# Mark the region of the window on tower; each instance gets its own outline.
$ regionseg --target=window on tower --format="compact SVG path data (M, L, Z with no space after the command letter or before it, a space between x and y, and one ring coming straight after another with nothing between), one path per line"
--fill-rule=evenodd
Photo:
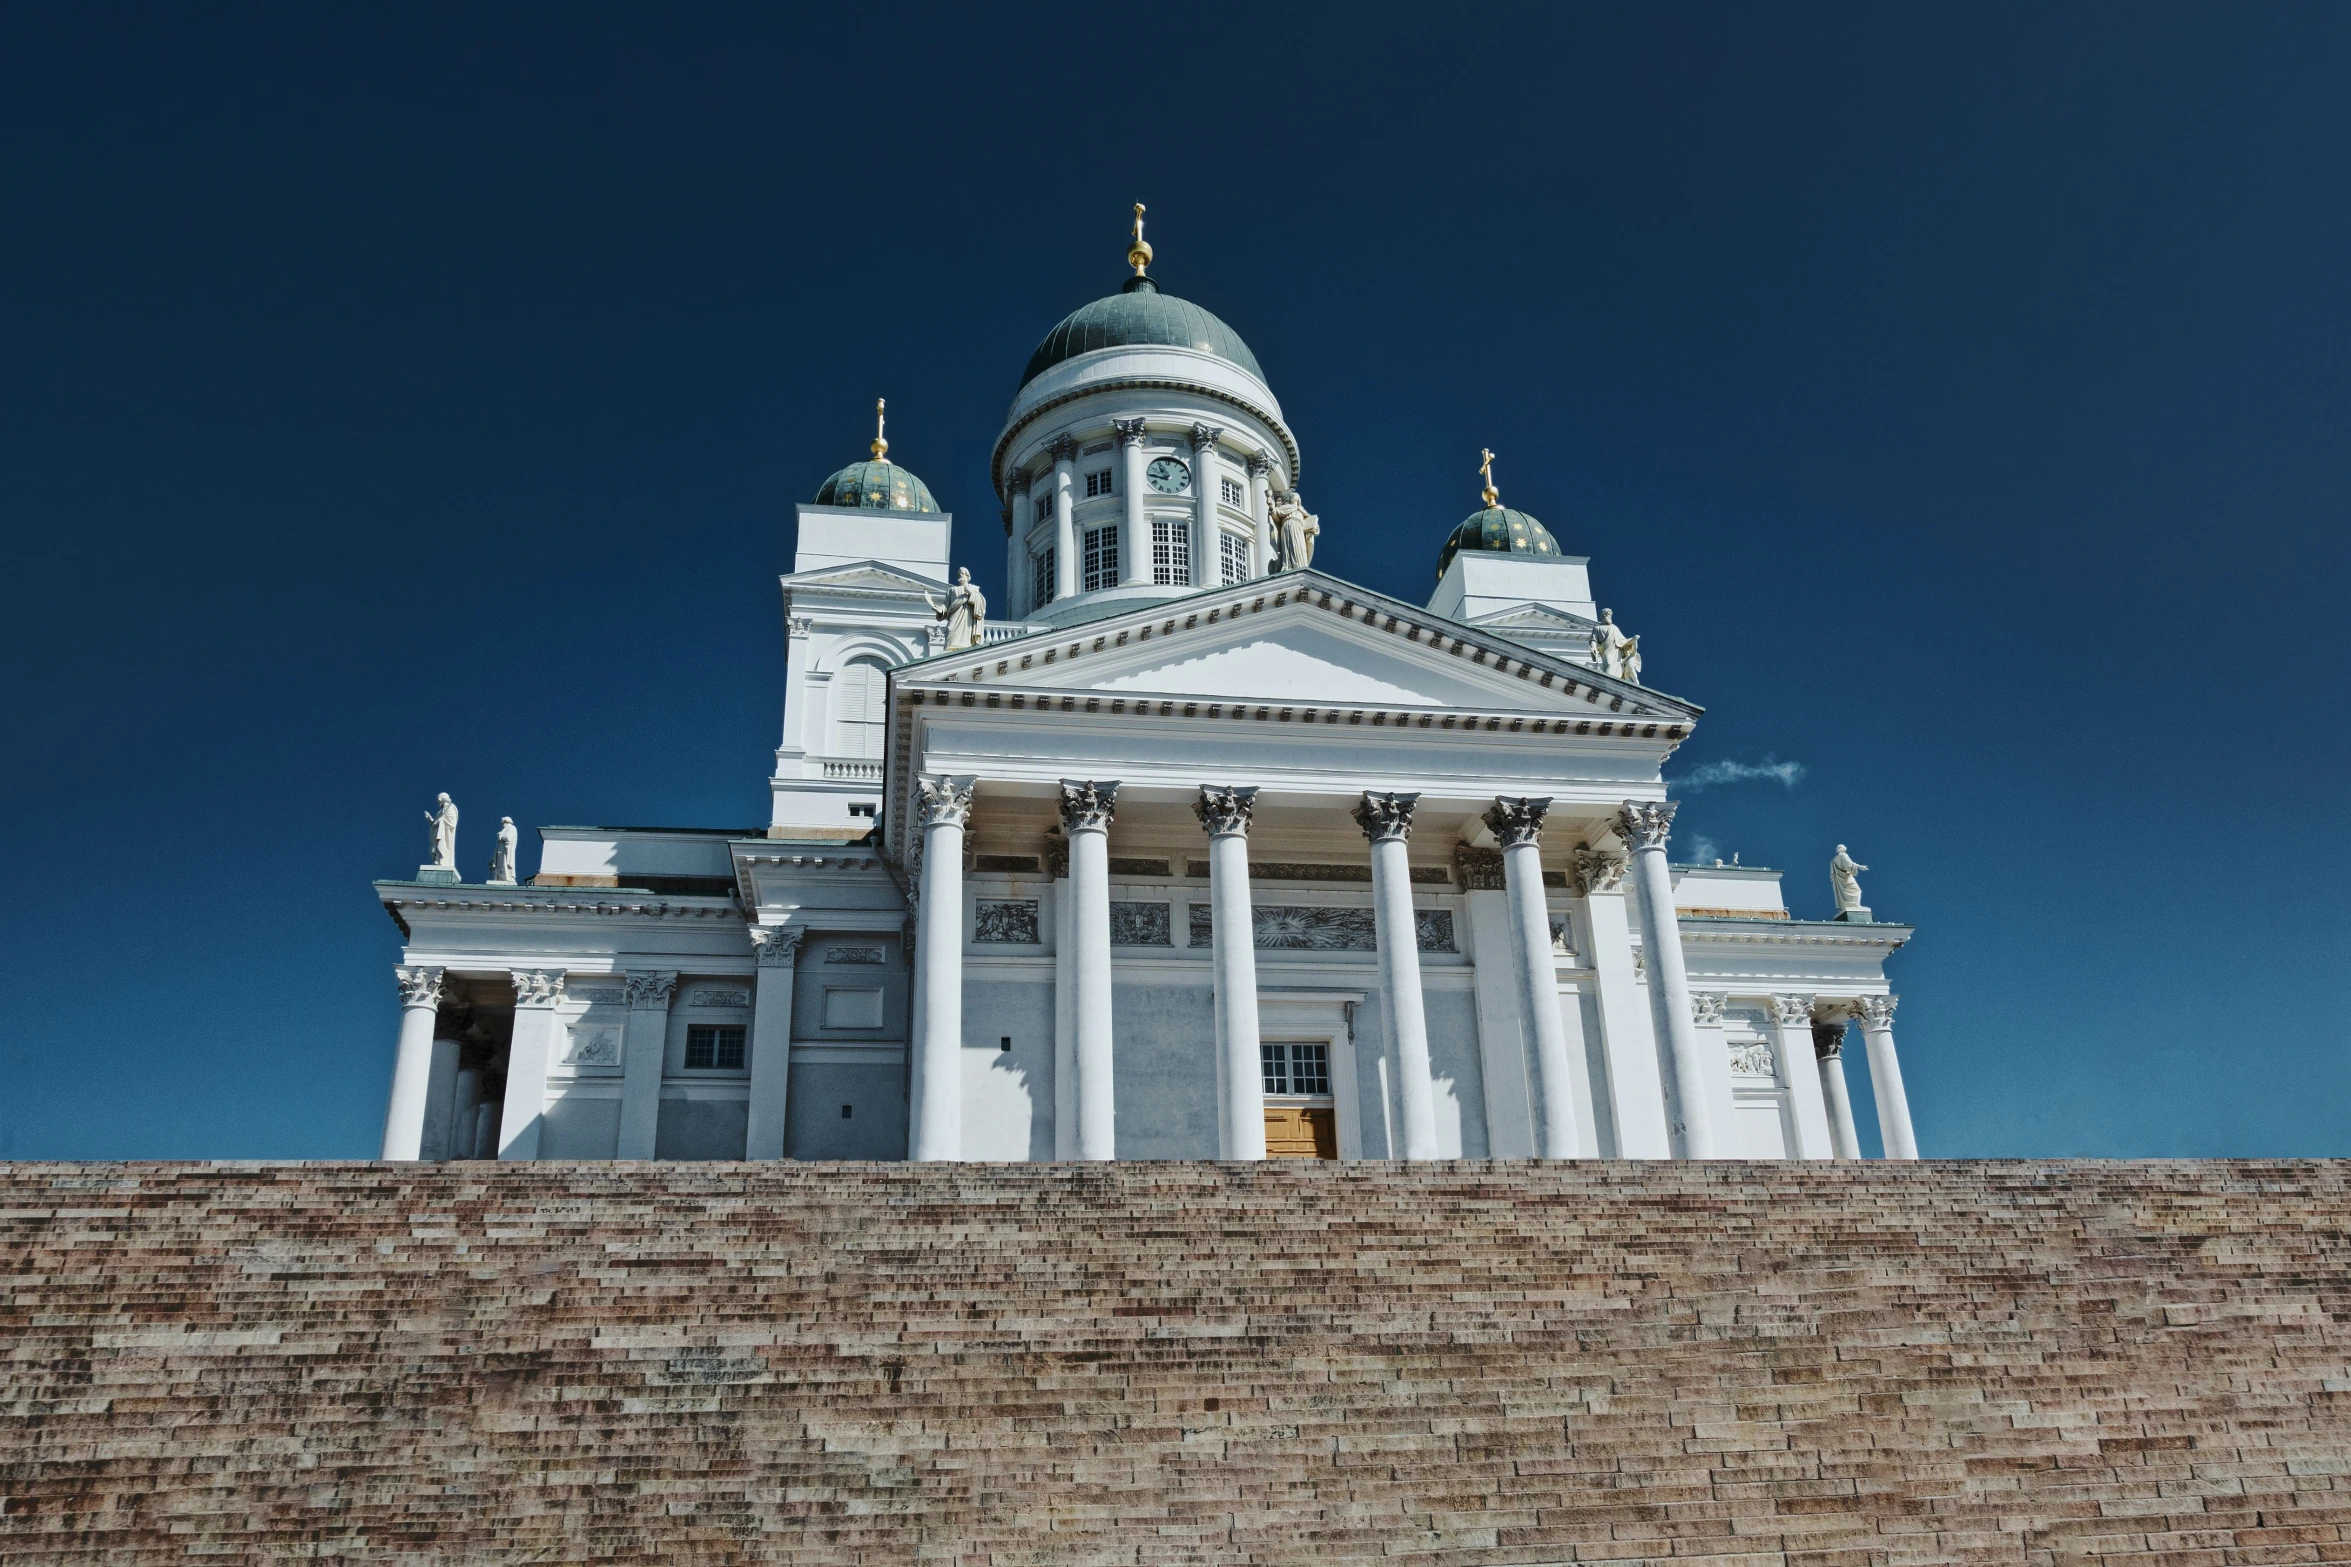
M1087 473L1085 477L1085 495L1090 498L1098 496L1106 496L1114 493L1113 483L1114 469L1105 468Z
M1034 557L1033 603L1037 608L1051 603L1056 596L1057 580L1057 546L1048 545Z
M1190 524L1185 521L1153 521L1152 526L1153 583L1160 585L1189 585L1191 581Z
M1114 524L1087 530L1084 536L1082 590L1088 592L1116 586L1120 579L1118 526Z
M883 754L883 731L886 721L886 675L879 665L858 660L845 665L833 679L831 704L834 718L833 755L844 758L879 759Z
M1219 531L1221 581L1224 586L1246 582L1249 577L1249 541L1240 535L1227 531Z
M1245 492L1240 482L1230 477L1220 477L1219 483L1221 500L1226 505L1241 509L1245 504Z

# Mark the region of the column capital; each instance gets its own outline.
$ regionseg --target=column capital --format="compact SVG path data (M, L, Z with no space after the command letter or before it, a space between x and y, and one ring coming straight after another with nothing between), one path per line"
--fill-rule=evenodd
M1065 833L1084 831L1105 831L1115 816L1115 802L1119 781L1065 780L1061 781L1059 808Z
M808 638L812 634L814 617L809 615L794 614L787 616L787 634L790 639L799 640Z
M959 780L951 775L921 775L917 781L918 797L916 803L920 825L925 828L943 825L962 827L968 818L977 779L967 778Z
M1131 447L1140 445L1144 439L1146 421L1142 416L1129 419L1113 419L1112 424L1118 438L1124 445Z
M1209 836L1235 835L1246 836L1252 823L1254 803L1259 788L1253 786L1217 787L1201 785L1194 806L1195 814Z
M510 978L516 993L518 1009L551 1010L565 999L566 971L559 969L542 970L510 970Z
M1272 457L1262 452L1252 452L1245 458L1245 466L1248 473L1253 479L1263 479L1269 475L1274 465Z
M673 971L627 971L623 978L628 1005L635 1010L667 1010L679 975Z
M1854 1003L1854 1015L1861 1020L1865 1028L1890 1029L1892 1019L1898 1003L1898 997L1892 994L1859 996Z
M1196 457L1206 455L1215 445L1224 432L1224 427L1207 426L1203 423L1195 423L1190 430L1191 444Z
M1629 869L1629 859L1625 854L1579 846L1576 852L1576 873L1578 890L1585 896L1617 891Z
M1025 469L1017 466L1009 466L1005 469L1003 478L1005 499L1009 502L1017 496L1025 495L1030 488L1031 480Z
M1811 1023L1816 998L1809 994L1775 994L1770 998L1775 1022L1782 1027L1796 1027Z
M1840 1059L1845 1033L1844 1019L1815 1019L1812 1024L1812 1036L1816 1059L1824 1061Z
M1456 877L1465 891L1505 891L1507 886L1503 857L1499 851L1461 845L1455 849L1455 867Z
M1660 802L1626 801L1618 815L1616 827L1630 849L1637 852L1651 849L1664 850L1670 835L1670 825L1679 803L1669 800Z
M1366 790L1351 814L1372 844L1408 840L1419 795L1415 793L1378 792Z
M805 931L795 928L755 927L751 931L755 944L755 961L759 967L790 967L795 961L805 937Z
M1074 460L1078 453L1079 444L1075 437L1065 432L1054 436L1049 445L1049 453L1056 464L1066 463Z
M1692 992L1690 998L1693 1023L1699 1026L1715 1026L1722 1024L1727 998L1726 994L1707 992Z
M1505 849L1538 843L1541 825L1552 802L1551 798L1496 797L1482 819Z
M443 968L396 964L395 975L403 1007L438 1010L443 995L445 972Z

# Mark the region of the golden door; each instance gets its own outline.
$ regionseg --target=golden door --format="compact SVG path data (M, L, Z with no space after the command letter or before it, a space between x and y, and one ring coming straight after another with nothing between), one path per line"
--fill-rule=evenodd
M1334 1109L1293 1106L1268 1106L1264 1112L1267 1153L1268 1158L1334 1159L1338 1157Z

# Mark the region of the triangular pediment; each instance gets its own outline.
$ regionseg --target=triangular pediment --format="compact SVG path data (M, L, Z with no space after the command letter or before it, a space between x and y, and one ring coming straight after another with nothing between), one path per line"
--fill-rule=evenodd
M788 590L821 590L831 588L855 590L886 590L919 593L940 591L943 585L940 581L919 575L878 559L869 559L784 575L780 580Z
M1074 627L934 657L899 670L898 683L1043 693L1074 693L1222 703L1270 703L1457 712L1587 712L1596 697L1617 715L1679 719L1697 716L1694 705L1618 680L1490 630L1467 626L1319 573L1301 572L1199 593Z

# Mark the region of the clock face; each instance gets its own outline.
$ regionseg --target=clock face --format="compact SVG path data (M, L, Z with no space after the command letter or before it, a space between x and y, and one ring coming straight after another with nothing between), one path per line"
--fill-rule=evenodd
M1174 458L1162 457L1151 462L1146 469L1146 479L1154 489L1167 494L1181 494L1190 486L1191 474L1185 464Z

